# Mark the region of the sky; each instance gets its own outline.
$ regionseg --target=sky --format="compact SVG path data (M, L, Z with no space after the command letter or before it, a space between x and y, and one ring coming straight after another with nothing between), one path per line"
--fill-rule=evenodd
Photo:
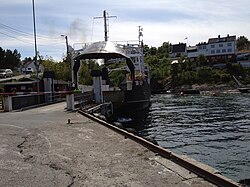
M104 40L104 34L103 19L93 19L102 16L105 9L109 16L117 16L109 19L109 41L125 41L138 39L138 26L143 27L143 39L144 43L151 47L157 47L161 46L163 42L169 42L175 44L182 42L192 46L202 42L207 42L209 38L228 35L244 36L250 39L250 13L249 9L250 5L250 0L211 0L207 1L203 0L154 0L152 1L144 0L74 0L68 1L64 0L34 0L35 10L35 19L37 38L37 47L39 54L45 58L51 57L58 62L66 55L66 40L62 35L67 36L69 45L78 50L82 43L86 43ZM21 53L21 58L32 57L35 55L33 31L34 33L33 21L32 0L1 0L0 13L0 48L13 50L16 49Z

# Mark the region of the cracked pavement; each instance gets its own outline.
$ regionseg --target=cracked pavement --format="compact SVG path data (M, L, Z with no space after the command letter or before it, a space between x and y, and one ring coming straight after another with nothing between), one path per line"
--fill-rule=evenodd
M166 159L160 157L138 144L86 118L75 112L68 112L64 110L65 102L20 112L0 113L0 174L1 178L0 182L0 186L58 186L62 187L85 186L115 186L138 187L151 186L196 187L212 187L213 185ZM69 118L71 123L67 124Z

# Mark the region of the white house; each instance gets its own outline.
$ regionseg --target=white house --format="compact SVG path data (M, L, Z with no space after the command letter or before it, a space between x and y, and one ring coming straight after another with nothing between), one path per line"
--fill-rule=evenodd
M21 67L21 72L24 73L29 73L36 72L36 68L35 63L34 61L30 61L26 62L23 61ZM39 66L39 72L44 72L44 67L41 63Z
M192 58L196 58L201 54L207 57L208 60L212 62L221 62L226 61L231 62L235 62L236 60L237 49L236 44L236 36L231 36L227 35L226 37L220 37L220 35L219 34L217 38L209 38L208 42L200 43L195 46L187 48L187 56L192 59Z

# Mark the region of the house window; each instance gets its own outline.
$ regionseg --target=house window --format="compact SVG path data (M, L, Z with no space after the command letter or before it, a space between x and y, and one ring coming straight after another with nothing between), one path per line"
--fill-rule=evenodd
M222 53L226 53L226 49L222 49Z
M211 48L215 48L215 45L211 45Z
M219 44L219 47L223 47L223 44Z
M203 49L206 49L206 46L203 46Z
M232 52L232 49L229 49L226 51L231 52Z
M198 49L202 49L202 46L199 46Z
M220 53L220 50L216 50L216 53Z
M227 43L227 46L232 46L232 43Z
M211 54L214 54L215 52L215 50L211 50Z

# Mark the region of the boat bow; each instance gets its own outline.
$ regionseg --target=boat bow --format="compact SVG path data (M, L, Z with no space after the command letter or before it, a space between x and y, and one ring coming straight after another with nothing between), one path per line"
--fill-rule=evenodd
M101 42L96 42L91 44L81 51L76 55L75 60L78 61L85 59L106 59L106 60L120 58L125 58L126 60L127 65L132 73L133 72L134 72L135 67L130 57L126 55L124 50L116 44L112 42L106 41L99 41ZM107 61L103 62L105 63Z

